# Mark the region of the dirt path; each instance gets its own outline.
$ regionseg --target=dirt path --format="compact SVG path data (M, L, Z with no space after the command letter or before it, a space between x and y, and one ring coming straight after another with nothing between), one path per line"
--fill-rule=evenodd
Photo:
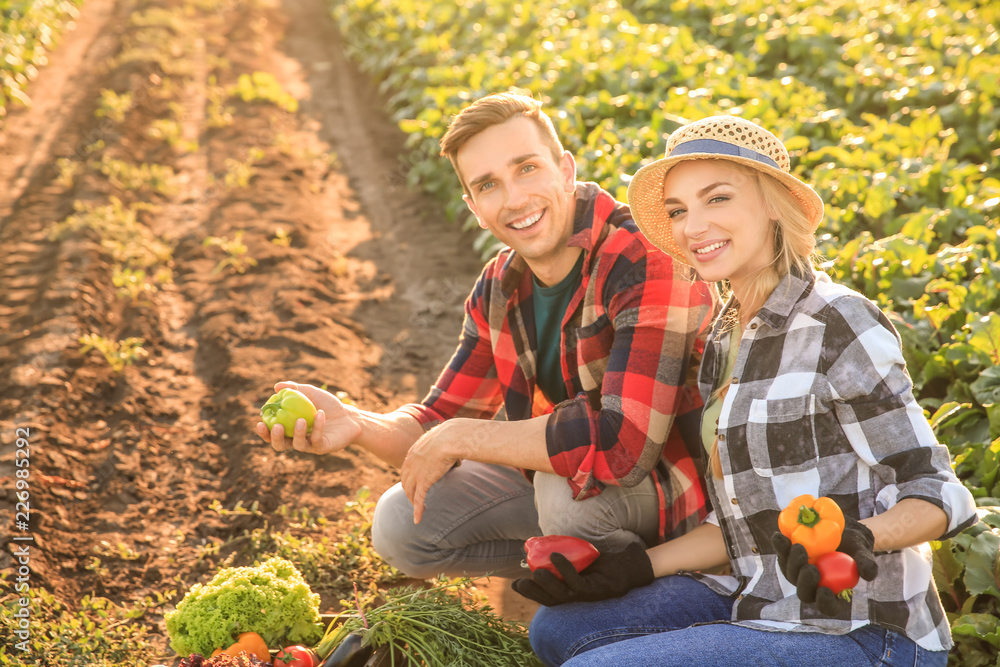
M420 398L453 349L460 324L462 301L480 267L470 241L445 222L439 205L403 188L402 135L384 116L371 85L344 60L336 27L319 0L262 0L227 4L178 0L88 0L80 20L30 90L36 107L12 110L0 135L0 243L7 252L0 276L0 481L6 490L0 523L13 525L14 429L30 428L32 582L70 600L89 592L132 601L171 584L183 589L211 573L222 554L205 549L254 527L254 518L224 524L209 507L216 500L228 508L257 501L266 513L288 503L333 518L364 484L377 496L397 480L396 472L359 449L324 458L298 454L275 455L252 434L257 412L274 381L285 378L327 385L373 410ZM295 114L268 103L220 99L219 91L258 71L272 74L302 105ZM167 250L149 265L149 281L158 287L131 300L111 283L120 252L148 255L157 247ZM97 351L81 352L79 338L92 333L111 341L140 337L146 355L117 373ZM512 618L525 619L532 610L497 580L486 587L493 605ZM95 221L102 216L133 217L137 236L115 247ZM243 241L255 265L237 273L220 246L204 245L211 238ZM11 567L11 530L0 534L0 569ZM75 213L90 222L53 237L52 230ZM170 167L163 188L156 173L128 171L144 164ZM121 118L109 116L109 105L127 94L131 103ZM166 268L173 278L158 283L150 276ZM280 228L290 237L290 245L275 244Z

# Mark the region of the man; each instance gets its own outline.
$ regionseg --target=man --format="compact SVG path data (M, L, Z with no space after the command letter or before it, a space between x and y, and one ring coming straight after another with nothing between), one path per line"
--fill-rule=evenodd
M320 410L308 437L300 419L290 446L323 455L355 443L401 469L401 483L388 490L377 503L372 531L375 550L396 568L413 577L489 573L511 577L520 573L524 539L539 534L568 534L588 539L601 551L620 550L633 543L653 545L693 529L707 513L696 462L680 431L698 432L701 403L693 383L706 329L717 305L712 290L683 265L651 247L633 224L628 208L594 184L577 182L575 158L563 148L539 102L519 94L505 93L483 97L455 116L440 144L463 184L464 200L481 225L508 246L487 264L466 302L464 326L457 351L424 400L381 415L342 404L333 395L308 385L280 382L275 388L294 387L306 393ZM280 425L271 432L258 423L257 433L279 451L289 447ZM506 420L494 419L503 406Z

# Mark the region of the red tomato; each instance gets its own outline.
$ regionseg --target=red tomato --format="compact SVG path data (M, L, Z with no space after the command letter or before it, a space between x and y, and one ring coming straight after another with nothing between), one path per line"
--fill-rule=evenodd
M282 649L276 656L273 662L274 667L317 667L319 663L318 655L313 650L300 645L294 645Z
M820 579L819 586L828 588L835 594L849 600L851 589L859 582L859 575L856 562L847 554L835 551L822 555L815 560L815 564L820 573Z

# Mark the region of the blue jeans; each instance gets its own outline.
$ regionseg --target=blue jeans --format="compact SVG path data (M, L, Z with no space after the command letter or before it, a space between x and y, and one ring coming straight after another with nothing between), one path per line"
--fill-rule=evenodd
M533 484L518 469L466 460L445 475L429 489L421 524L413 524L413 508L399 484L386 491L378 501L373 519L372 540L376 552L389 563L412 578L432 578L440 574L450 576L491 574L502 577L524 576L527 572L522 566L525 539L540 534L567 534L590 540L601 551L622 549L630 542L656 543L659 519L658 494L652 478L648 477L635 487L607 486L601 494L581 501L574 500L566 479L552 474L536 473Z
M622 598L593 603L576 603L538 609L530 627L531 645L538 656L548 665L564 665L568 667L623 667L640 666L727 667L792 666L815 667L822 665L853 667L877 665L919 667L946 667L948 656L946 651L933 652L922 649L904 635L871 624L846 635L755 630L729 623L734 598L717 594L700 582L685 576L661 577L646 587L632 590Z

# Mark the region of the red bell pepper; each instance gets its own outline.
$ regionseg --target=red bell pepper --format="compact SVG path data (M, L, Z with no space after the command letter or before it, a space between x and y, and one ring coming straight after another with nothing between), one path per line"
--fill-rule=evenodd
M571 563L576 571L580 572L591 564L600 554L597 548L585 540L570 536L554 535L529 538L525 543L527 565L533 573L539 569L548 570L561 580L563 579L557 568L551 563L551 556L555 553L561 553Z

